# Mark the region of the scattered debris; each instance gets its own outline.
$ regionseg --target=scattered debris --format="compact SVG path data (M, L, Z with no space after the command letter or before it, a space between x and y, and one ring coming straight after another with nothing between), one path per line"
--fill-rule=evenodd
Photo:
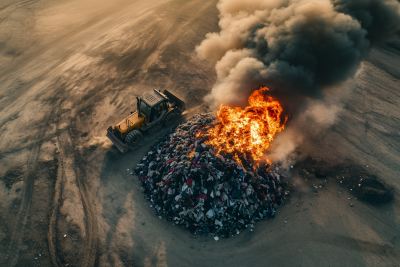
M203 134L207 128L213 125L214 121L210 114L195 115L191 120L180 124L173 133L159 138L158 142L137 165L134 170L142 184L143 192L152 203L152 207L160 218L165 217L169 222L188 228L193 234L211 235L227 237L235 233L239 235L239 230L268 217L274 217L277 206L283 204L285 197L283 196L285 184L281 179L282 175L277 173L278 167L272 171L266 165L255 168L250 160L241 159L240 163L229 154L216 155L212 148L203 142L208 138Z
M394 191L393 187L387 184L381 179L380 179L370 170L366 170L365 166L355 165L348 166L348 164L346 168L338 168L337 175L340 175L340 182L349 188L354 197L372 204L381 204L386 203L392 200L394 195Z

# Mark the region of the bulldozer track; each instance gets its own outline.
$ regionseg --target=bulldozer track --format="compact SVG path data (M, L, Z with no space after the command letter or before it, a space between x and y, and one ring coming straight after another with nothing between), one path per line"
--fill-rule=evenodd
M84 171L80 170L80 168L76 166L76 158L80 157L78 152L74 148L74 143L69 129L67 128L61 130L57 129L57 139L59 146L59 156L58 154L59 167L57 177L55 184L54 194L50 217L48 233L47 237L49 245L49 250L52 264L55 266L61 266L62 262L58 254L56 244L58 211L60 207L60 202L62 195L62 185L65 178L66 170L75 172L76 182L83 207L85 218L84 217L85 229L85 245L84 258L80 261L82 266L94 266L96 258L97 246L97 221L94 215L94 211L88 196L88 190L84 181ZM64 161L67 158L73 159L66 165Z
M83 266L93 266L96 260L97 250L97 242L98 238L97 233L97 221L94 212L93 208L89 200L87 193L88 191L86 185L81 178L81 171L78 169L77 177L79 190L80 190L82 200L86 217L85 219L86 225L86 246L85 257L83 260Z
M62 161L59 155L58 158L58 164L57 177L55 183L53 202L51 207L49 225L47 237L49 246L49 250L51 261L54 266L61 266L61 262L59 258L57 253L56 238L56 223L58 212L61 195L61 187L63 172Z
M85 250L85 254L84 252L85 257L82 262L83 262L82 266L94 266L96 260L97 250L97 242L98 238L97 231L98 227L96 217L94 213L94 210L89 197L88 190L87 186L84 180L85 175L84 170L78 167L76 171L77 182L85 214L86 232L85 244L86 242ZM80 154L74 149L75 154L75 158L80 158ZM73 138L70 139L74 142Z
M6 264L5 266L15 266L18 261L21 243L25 230L28 219L32 196L32 193L34 181L34 177L33 173L35 170L39 152L41 142L37 142L33 147L29 156L27 164L27 171L24 177L24 185L21 205L18 213L17 218L12 234L12 236L7 255ZM43 136L43 131L39 132L37 140L41 140L42 134Z

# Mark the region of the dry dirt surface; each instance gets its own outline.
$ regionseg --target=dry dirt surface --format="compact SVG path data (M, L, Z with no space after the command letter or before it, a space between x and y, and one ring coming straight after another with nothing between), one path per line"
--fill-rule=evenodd
M339 175L318 179L303 169L311 162L299 163L293 168L290 180L294 190L287 202L278 208L276 218L258 223L252 232L247 230L231 238L216 241L211 237L198 236L158 218L141 192L137 177L130 175L132 168L145 155L157 136L149 137L147 143L136 151L121 154L105 136L107 127L116 123L136 108L136 97L153 88L169 89L185 100L189 109L182 119L206 110L203 98L215 82L215 71L208 63L198 59L194 49L204 38L206 33L218 31L217 1L193 0L22 0L2 0L0 7L0 266L296 266L398 266L400 262L400 206L398 194L400 185L400 36L395 34L392 40L372 51L355 79L345 84L350 92L343 102L344 107L333 126L317 133L308 125L304 126L309 133L298 149L299 158L310 156L313 166L343 166L355 164L369 170L395 189L393 202L376 206L355 199L350 190L341 183Z

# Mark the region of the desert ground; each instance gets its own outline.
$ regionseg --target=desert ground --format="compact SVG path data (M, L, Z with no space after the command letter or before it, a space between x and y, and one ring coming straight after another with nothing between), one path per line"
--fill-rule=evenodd
M122 155L105 136L107 128L121 120L136 108L136 97L154 88L170 90L186 101L188 109L181 120L208 109L202 98L210 91L216 80L215 69L207 62L199 59L194 49L205 37L206 33L219 31L217 0L80 0L1 0L0 8L0 266L7 266L311 266L400 266L400 104L400 34L394 35L387 42L372 50L356 77L341 86L349 92L342 101L343 106L333 126L316 132L311 125L304 125L305 137L299 145L293 169L287 170L287 179L291 186L291 196L278 208L276 216L255 225L254 231L246 230L233 237L216 241L212 238L195 235L156 216L141 192L141 185L131 171L160 134L167 133L168 129L147 138L147 143L137 150ZM339 175L330 175L321 181L302 169L312 166L342 170L356 166L374 174L394 188L394 199L387 204L373 205L356 199Z

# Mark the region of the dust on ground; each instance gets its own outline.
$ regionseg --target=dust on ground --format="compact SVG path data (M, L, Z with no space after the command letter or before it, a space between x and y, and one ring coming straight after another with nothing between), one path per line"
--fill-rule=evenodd
M169 89L184 99L189 110L181 119L208 110L202 99L216 81L215 72L207 62L199 60L194 50L208 32L219 31L217 1L181 0L126 1L62 0L23 1L9 0L0 4L0 36L7 37L0 40L0 187L0 262L2 266L195 266L294 266L395 266L399 260L400 241L399 178L400 146L398 132L400 113L398 105L400 82L400 36L393 36L393 40L372 51L356 80L343 85L353 88L334 126L317 132L306 124L303 130L308 133L298 149L299 159L287 176L293 188L290 199L277 210L276 218L258 223L253 232L245 231L231 238L215 241L210 237L194 236L187 230L158 219L142 194L139 182L129 173L156 140L157 135L149 137L146 144L137 150L122 154L104 137L107 128L124 118L136 105L136 97L151 89ZM393 201L376 206L357 199L346 184L340 183L335 172L325 171L324 166L337 170L348 164L372 169L374 174L392 187L395 193ZM302 171L312 168L321 168L324 180ZM317 161L310 164L302 163L308 156Z

